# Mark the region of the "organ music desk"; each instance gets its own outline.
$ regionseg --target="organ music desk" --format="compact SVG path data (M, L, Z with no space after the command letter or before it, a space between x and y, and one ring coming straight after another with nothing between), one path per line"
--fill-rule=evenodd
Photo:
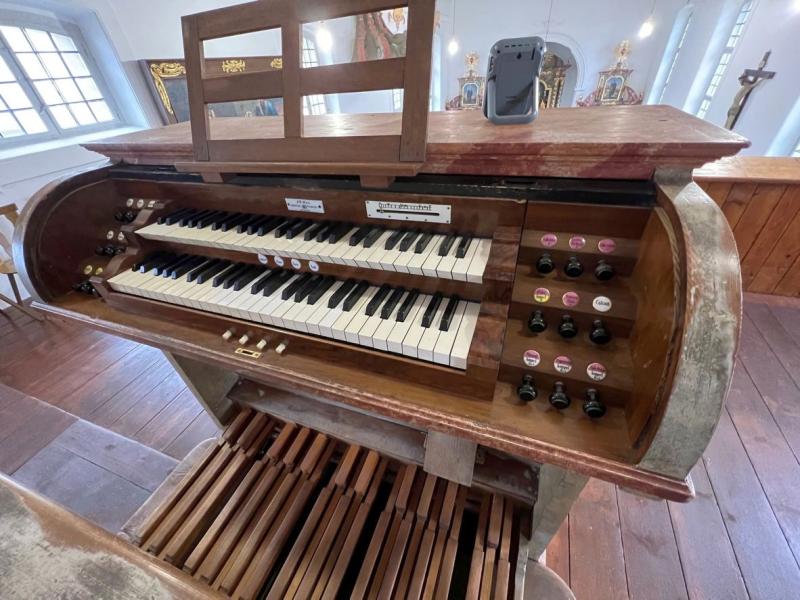
M368 594L435 597L450 594L521 597L525 558L540 556L589 477L601 478L639 494L685 502L694 494L688 474L711 438L729 385L740 324L740 275L734 239L717 205L691 180L690 170L745 148L747 140L667 106L546 109L533 124L495 127L476 112L430 113L422 156L407 162L353 160L345 142L340 157L255 161L243 155L202 156L189 123L135 133L86 145L111 159L108 165L66 177L47 186L27 203L14 237L16 263L40 309L162 349L212 416L229 431L133 538L145 550L233 598ZM306 137L365 135L379 141L398 127L400 115L321 115L303 119ZM221 138L282 136L281 118L211 119L211 133Z

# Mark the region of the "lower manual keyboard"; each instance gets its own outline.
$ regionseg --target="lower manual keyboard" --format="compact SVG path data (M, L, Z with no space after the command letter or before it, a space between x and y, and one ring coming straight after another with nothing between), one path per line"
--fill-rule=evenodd
M297 331L465 370L470 347L481 305L455 296L445 297L441 293L429 294L385 284L380 286L353 279L343 280L319 274L297 272L192 255L159 252L110 279L108 283L116 291L173 304Z

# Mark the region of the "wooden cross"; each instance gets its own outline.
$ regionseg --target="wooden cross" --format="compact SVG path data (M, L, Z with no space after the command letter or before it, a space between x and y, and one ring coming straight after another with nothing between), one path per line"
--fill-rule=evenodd
M764 70L767 64L771 50L765 53L757 69L746 69L738 79L742 86L735 96L727 114L726 128L732 130L736 123L750 95L755 88L764 81L773 78L777 72L768 71Z

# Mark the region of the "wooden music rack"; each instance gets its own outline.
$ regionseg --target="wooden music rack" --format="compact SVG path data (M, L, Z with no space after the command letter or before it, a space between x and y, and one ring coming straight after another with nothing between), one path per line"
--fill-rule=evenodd
M398 7L398 0L336 0L323 3L304 0L257 0L245 4L184 16L182 20L194 161L178 165L179 170L200 172L210 180L221 180L224 173L261 172L340 174L360 175L374 186L388 185L392 176L417 174L426 153L431 53L435 6L434 0L399 0L399 5L409 7L406 57L303 68L301 62L303 24ZM302 108L303 97L308 95L360 92L400 88L404 90L401 134L351 135L307 135ZM270 71L209 75L205 70L204 41L280 28L284 67L279 71ZM207 109L207 104L283 97L282 130L269 127L278 137L253 137L260 132L259 118L244 130L229 126L220 119L212 125Z

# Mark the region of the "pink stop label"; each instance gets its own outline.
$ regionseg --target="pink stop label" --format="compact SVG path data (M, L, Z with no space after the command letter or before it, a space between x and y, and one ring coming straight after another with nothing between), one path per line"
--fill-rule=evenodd
M526 366L531 367L535 367L539 365L541 359L540 354L536 351L531 349L524 352L523 357L523 361Z
M549 289L545 288L537 288L534 292L534 297L535 301L541 303L545 303L549 301L551 296Z
M616 243L613 239L607 238L599 241L597 246L599 251L605 254L609 254L614 252L616 248Z
M574 307L579 303L580 299L579 295L575 292L570 291L563 294L562 299L563 304L568 307Z
M541 238L541 244L545 247L549 248L553 247L557 244L558 240L557 236L553 233L545 233Z
M557 372L563 374L569 373L572 368L572 361L569 357L565 356L558 356L554 361L554 367Z
M601 381L605 379L607 374L606 367L600 363L595 362L588 365L586 371L588 377L594 381Z
M586 239L581 236L572 236L569 240L569 245L571 249L575 250L579 250L584 248L586 244Z

